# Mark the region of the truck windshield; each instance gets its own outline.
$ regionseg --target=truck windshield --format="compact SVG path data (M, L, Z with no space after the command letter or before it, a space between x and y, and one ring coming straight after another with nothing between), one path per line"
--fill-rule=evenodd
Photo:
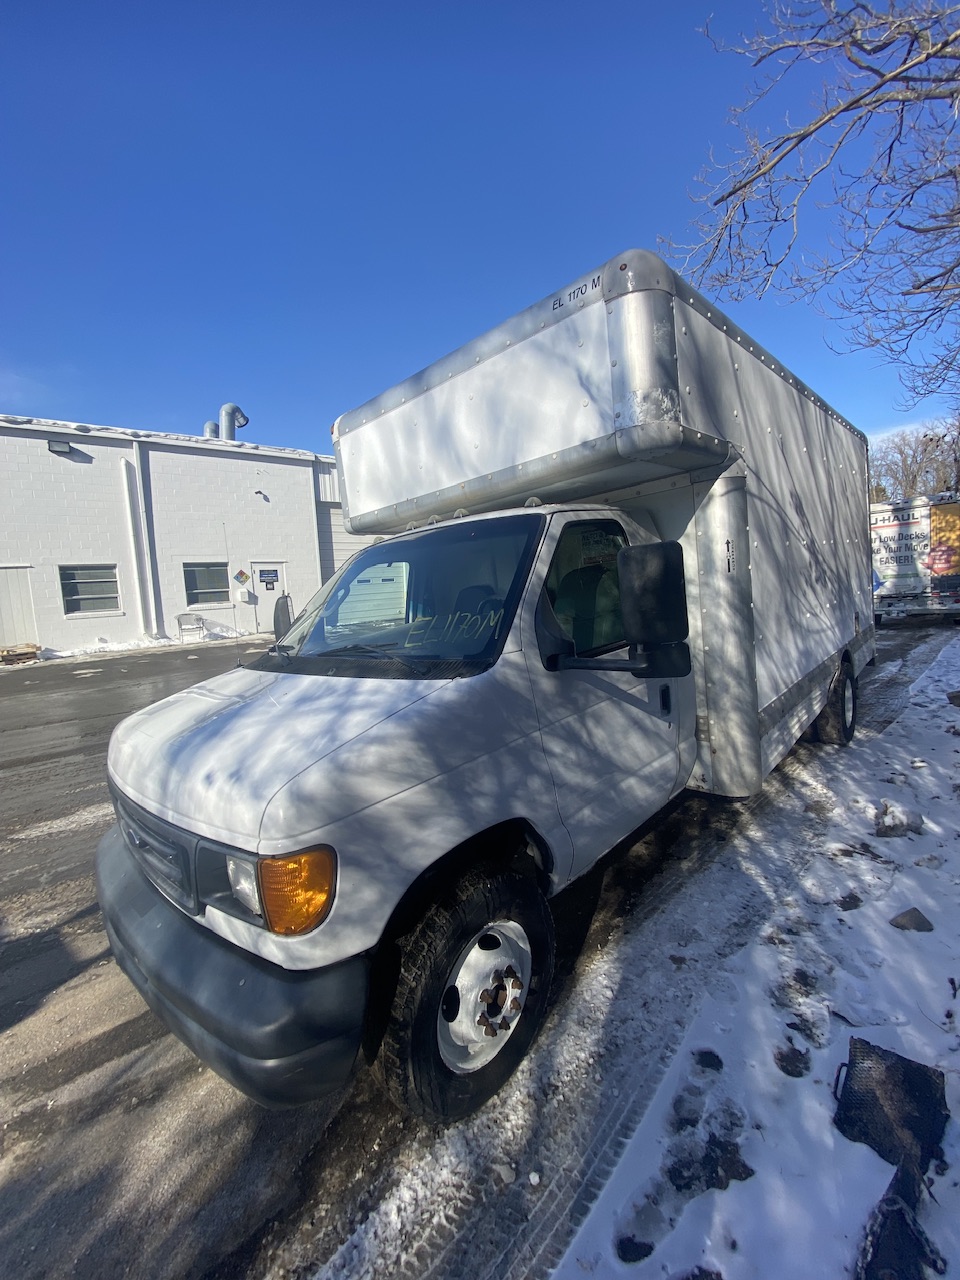
M285 669L328 675L371 675L381 678L439 678L475 674L495 662L505 642L544 523L542 515L532 513L437 526L375 544L352 559L316 595L279 643L253 665L258 668Z

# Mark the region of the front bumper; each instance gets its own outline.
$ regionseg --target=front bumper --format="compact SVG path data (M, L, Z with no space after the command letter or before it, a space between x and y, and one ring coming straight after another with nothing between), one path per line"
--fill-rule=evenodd
M369 959L364 955L315 971L289 971L246 952L209 931L171 903L148 880L129 853L116 826L101 841L97 856L98 893L107 933L117 962L156 1014L193 1052L237 1088L264 1106L283 1107L315 1100L335 1092L347 1082L360 1048L369 990Z

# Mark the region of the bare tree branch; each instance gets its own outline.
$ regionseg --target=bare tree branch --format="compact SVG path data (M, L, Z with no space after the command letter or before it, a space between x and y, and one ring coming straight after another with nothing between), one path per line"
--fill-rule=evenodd
M713 199L714 206L725 203L749 186L765 178L807 140L828 129L840 116L854 112L860 113L868 107L875 110L890 103L904 104L914 101L916 92L924 83L911 77L910 71L941 55L960 41L960 30L952 33L937 45L883 74L876 70L877 83L839 103L802 128L783 137L767 150L768 159L744 178ZM956 97L956 88L945 87L942 91L928 86L926 98L943 97L952 100ZM883 94L878 92L879 86L898 81L914 86L908 91L904 90ZM868 69L852 59L848 50L844 50L848 58L863 69Z
M871 445L870 458L871 497L875 501L897 501L945 492L960 493L960 417L893 432Z
M667 245L684 256L684 265L705 287L738 298L761 295L773 287L807 298L813 292L837 313L850 346L876 348L897 364L907 392L914 400L938 391L960 402L960 6L927 0L767 0L768 27L727 50L749 58L761 77L746 101L731 112L742 141L726 162L713 162L702 176L694 243ZM762 128L782 90L814 70L821 76L820 92L807 120L769 135ZM819 231L825 207L831 209L831 234L826 246Z

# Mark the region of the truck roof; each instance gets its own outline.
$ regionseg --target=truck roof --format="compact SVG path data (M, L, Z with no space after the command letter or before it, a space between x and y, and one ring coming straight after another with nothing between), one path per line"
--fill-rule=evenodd
M528 307L359 406L338 416L331 431L335 442L344 435L431 390L509 347L564 319L593 302L610 302L631 293L658 290L679 298L744 347L753 356L792 380L795 386L851 429L858 431L802 381L670 267L660 256L648 250L631 249L614 257L567 286ZM577 294L588 280L593 288L575 300L575 308L562 301L571 294Z
M768 432L786 433L808 445L837 433L856 436L859 452L865 452L866 438L653 253L634 249L609 261L337 420L333 432L345 526L354 534L388 533L463 509L473 513L520 506L531 497L546 502L609 501L615 493L681 476L722 471L750 452L763 451Z

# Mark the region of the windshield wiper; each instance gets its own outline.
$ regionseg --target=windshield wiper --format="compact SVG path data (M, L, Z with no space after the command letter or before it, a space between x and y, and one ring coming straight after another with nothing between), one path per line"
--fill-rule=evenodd
M399 663L415 675L420 675L420 671L410 659L388 651L387 650L396 648L396 642L391 642L381 646L376 646L364 643L355 642L317 653L315 657L322 658L351 654L358 654L391 660Z
M291 659L289 655L294 651L294 646L283 644L278 642L268 648L267 654L275 654L284 659L287 664L291 664Z

